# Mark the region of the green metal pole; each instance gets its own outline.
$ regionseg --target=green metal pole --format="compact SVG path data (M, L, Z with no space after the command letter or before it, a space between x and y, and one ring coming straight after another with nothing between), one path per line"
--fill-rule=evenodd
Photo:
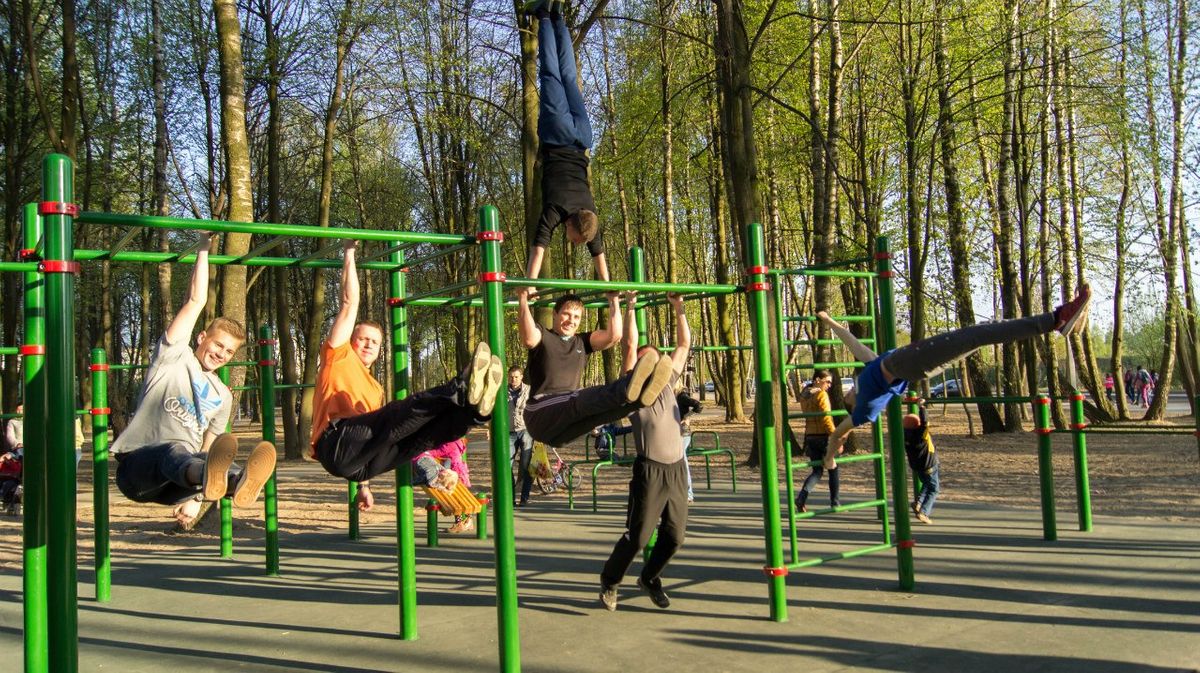
M92 349L91 379L92 389L91 405L93 450L93 494L95 565L95 597L98 603L108 602L111 597L111 559L109 534L108 449L108 430L110 409L107 400L108 367L104 349Z
M1052 451L1052 436L1053 430L1050 420L1050 396L1042 394L1034 398L1034 414L1038 437L1038 457L1044 540L1053 541L1057 538Z
M628 254L628 261L629 277L632 282L642 283L646 282L645 259L644 250L639 246L632 246ZM647 312L644 305L635 309L634 318L637 328L638 338L637 349L649 344ZM648 559L657 541L657 525L642 550L643 562ZM592 481L593 499L593 511L597 511L597 487L596 480L594 477ZM609 437L610 451L615 452L615 442Z
M781 423L789 425L789 416L787 367L786 324L784 317L784 301L783 286L786 281L785 277L777 276L772 278L773 314L777 338L777 374L780 384L779 406ZM787 510L789 537L790 563L799 562L799 545L795 504L796 494L794 469L792 456L798 447L792 447L788 438L790 433L785 432L783 440L786 490L788 503Z
M912 549L914 542L912 537L907 499L906 456L903 443L901 403L899 398L893 397L888 404L887 415L893 495L893 509L896 520L896 541L899 584L902 590L911 590L915 585L915 575ZM882 353L894 349L896 332L894 311L895 301L892 279L891 254L887 237L879 236L876 241L876 271L878 275L879 331L878 337L882 344ZM877 483L882 484L887 481L879 474L882 470L882 465L877 472ZM876 440L882 442L877 423ZM886 513L884 519L886 531Z
M44 673L49 670L49 649L47 599L47 485L45 423L25 423L24 432L23 488L24 624L25 673ZM24 401L26 418L46 419L45 362L44 277L39 270L24 273L25 300L24 321ZM35 250L41 243L43 223L36 204L30 203L24 209L24 247L28 250Z
M418 639L415 558L415 531L413 519L413 504L412 469L410 461L397 467L395 480L397 553L398 567L398 599L400 634L401 640L414 640ZM391 307L394 399L404 399L409 395L410 375L410 354L407 309L403 302L407 292L405 270L396 270L389 273L391 296L389 303ZM404 262L403 251L395 251L389 257L398 269Z
M750 312L753 337L757 383L755 396L756 432L761 453L760 460L763 516L764 520L765 558L764 572L768 575L771 620L778 622L787 621L786 585L785 578L787 570L783 557L780 520L775 418L775 384L771 361L772 357L771 335L768 325L768 292L770 288L764 252L763 228L761 223L751 223L747 235L747 250L748 264L746 289Z
M509 424L508 395L502 389L498 394L491 421L492 477L493 510L498 620L498 641L501 671L515 673L520 670L520 642L517 597L515 539L513 525L513 502L508 453ZM501 240L498 211L494 206L483 206L479 212L479 238L481 242L483 270L480 278L484 299L484 308L489 344L492 352L503 358L506 354Z
M219 545L221 558L233 558L233 517L231 495L228 493L218 501L220 516L220 538ZM228 387L230 382L230 372L228 364L217 369L218 378ZM226 427L222 430L227 433L231 432L234 413L231 411Z
M277 362L275 358L275 346L277 342L270 325L261 325L259 329L259 359L257 364L261 390L260 399L260 413L262 421L262 440L275 445L276 440L275 425L275 379ZM269 576L278 576L280 572L280 559L278 518L277 470L275 470L264 485L265 572Z
M359 512L356 504L359 490L358 482L350 480L347 485L348 521L348 539L353 540L361 540Z
M76 550L76 488L74 452L74 289L77 266L73 259L73 165L67 156L52 153L43 160L43 202L39 207L45 227L43 271L46 291L46 360L44 369L46 385L46 426L45 430L48 498L48 532L47 585L50 667L56 673L74 673L78 666L78 613Z
M1074 391L1071 395L1073 444L1074 448L1074 463L1079 527L1080 531L1088 532L1092 531L1092 514L1090 497L1089 474L1086 441L1086 425L1083 406L1084 394L1079 391Z

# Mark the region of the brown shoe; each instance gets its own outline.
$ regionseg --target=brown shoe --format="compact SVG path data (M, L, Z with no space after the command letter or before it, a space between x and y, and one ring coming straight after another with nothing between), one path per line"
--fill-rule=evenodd
M229 470L236 456L238 444L237 440L232 434L224 433L217 437L214 441L205 457L202 486L203 499L208 500L218 500L224 497L227 489L228 475Z
M932 520L925 513L918 511L916 514L916 518L920 521L925 524L931 524Z
M673 372L673 360L669 357L661 356L656 364L652 374L643 387L639 399L640 405L644 407L652 405L670 384Z
M492 353L487 342L481 341L475 347L465 376L467 383L467 403L473 406L479 405L484 396L491 364Z
M659 353L655 350L648 350L643 356L639 356L629 376L626 392L626 402L635 403L640 399L642 391L648 379L650 379L660 358Z
M255 503L264 485L274 473L276 461L276 447L269 442L261 441L251 452L246 462L245 468L237 482L232 498L232 502L235 507L250 507Z

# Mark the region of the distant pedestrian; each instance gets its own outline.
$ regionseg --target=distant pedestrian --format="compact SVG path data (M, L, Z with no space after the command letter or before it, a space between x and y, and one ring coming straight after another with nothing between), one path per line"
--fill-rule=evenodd
M1104 384L1106 397L1110 402L1115 400L1115 381L1114 376L1111 372L1105 375Z

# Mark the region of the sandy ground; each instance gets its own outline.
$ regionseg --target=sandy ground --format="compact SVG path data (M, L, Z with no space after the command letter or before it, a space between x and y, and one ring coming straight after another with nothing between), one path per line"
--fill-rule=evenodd
M1124 435L1094 434L1087 438L1093 511L1096 515L1144 517L1174 520L1200 520L1200 452L1192 434L1169 436L1142 434L1132 425ZM1033 508L1040 506L1035 435L1031 432L969 437L966 415L961 408L930 410L930 420L941 462L942 502L980 503ZM319 465L307 462L281 462L278 469L280 530L291 534L346 528L345 482L324 474ZM113 550L131 551L215 545L218 537L217 517L210 517L189 533L177 533L167 507L129 503L113 486L110 513ZM1072 436L1058 433L1054 437L1054 465L1060 526L1073 525L1075 508ZM718 431L723 448L733 448L741 464L749 454L752 425L724 423L721 409L708 410L692 423L695 429ZM80 467L78 540L81 564L90 564L92 547L91 463L86 458ZM12 572L20 569L21 527L19 519L0 515L0 571ZM378 505L362 517L363 525L384 524L395 519L393 480L389 474L375 481ZM471 435L469 461L476 490L489 488L491 471L483 452L487 445L482 431ZM863 463L843 471L842 488L851 493L874 490ZM235 516L235 537L261 538L261 509ZM615 493L627 487L628 473L624 468L609 468L600 472L600 492ZM757 489L758 471L738 466L739 486ZM244 453L257 440L257 429L248 425L238 431ZM583 442L578 442L561 455L565 460L583 459ZM714 478L724 481L728 474L724 457L714 459ZM575 506L588 507L588 468ZM534 508L547 499L566 499L564 491L542 496L535 487ZM1192 418L1184 416L1166 425L1188 431ZM822 484L814 495L814 502L824 502L826 490ZM695 475L702 482L703 468Z

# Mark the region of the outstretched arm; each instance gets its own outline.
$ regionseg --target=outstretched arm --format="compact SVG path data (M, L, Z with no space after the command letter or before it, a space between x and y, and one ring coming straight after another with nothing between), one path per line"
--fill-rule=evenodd
M187 297L165 332L166 341L173 344L190 338L196 324L207 302L209 277L208 268L208 256L214 232L201 232L200 244L196 252L196 257Z
M593 262L598 278L604 281L611 281L607 265L605 254L602 252L593 257Z
M685 369L690 350L691 334L684 307L682 295L675 293L669 293L667 297L674 309L676 317L676 336L675 349L672 353L672 369L678 375L682 375Z
M529 305L529 299L530 287L521 287L516 290L518 302L518 331L520 339L526 349L533 349L540 344L542 337Z
M531 247L527 270L527 277L533 279L538 278L546 250L545 246L536 244Z
M337 347L348 342L352 336L358 313L360 298L359 280L357 275L355 255L358 242L347 239L344 243L344 255L340 287L340 307L330 332L328 339L330 346Z
M615 345L621 341L624 328L620 303L620 295L616 292L608 292L607 296L609 304L608 311L609 317L607 329L592 331L590 338L590 343L594 351L599 351L607 349Z
M639 335L636 317L636 291L626 291L626 306L625 327L622 350L623 360L623 374L632 371L637 360L638 339Z

